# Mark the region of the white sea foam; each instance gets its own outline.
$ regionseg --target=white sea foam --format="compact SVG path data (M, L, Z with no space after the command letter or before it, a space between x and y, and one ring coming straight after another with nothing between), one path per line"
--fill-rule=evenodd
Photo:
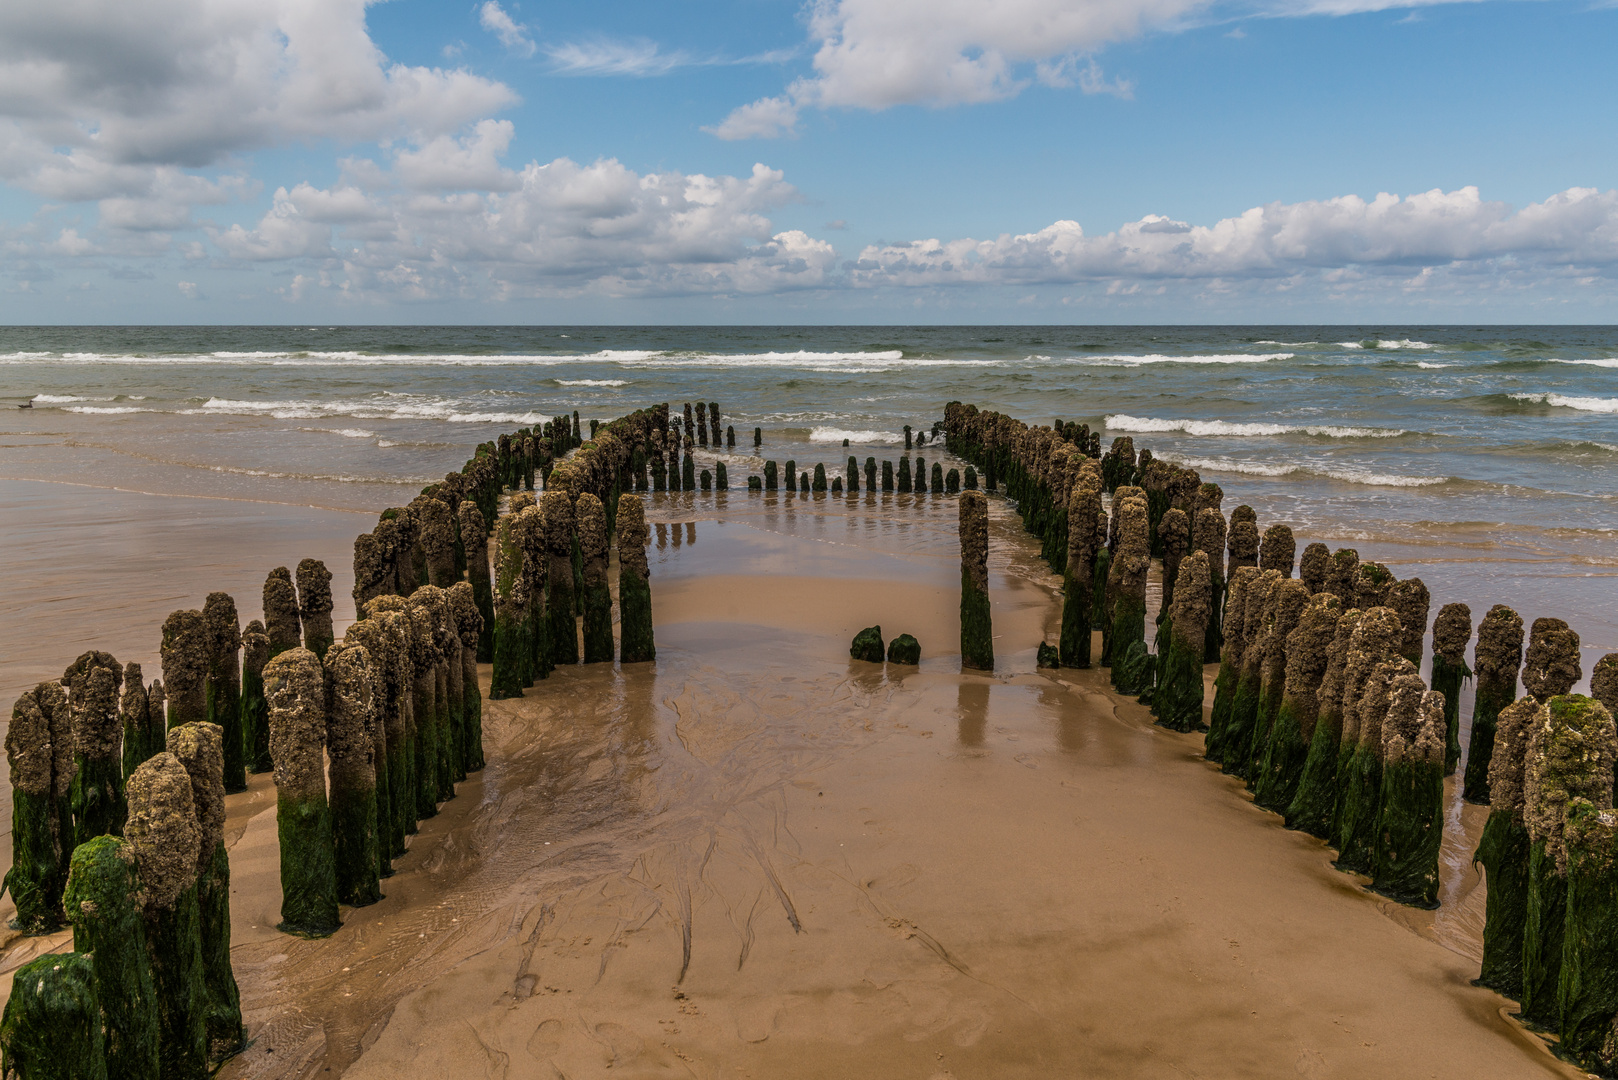
M1552 358L1547 358L1548 362L1573 365L1592 366L1607 368L1618 368L1618 358L1579 359L1567 360Z
M365 429L351 428L334 429L328 428L312 428L304 427L297 430L313 433L328 433L350 438L363 439L376 438L376 433Z
M1180 356L1160 354L1130 355L1105 355L1075 358L1076 362L1102 366L1134 366L1161 363L1202 364L1231 364L1256 363L1294 358L1295 354L1288 352L1279 353L1187 355Z
M92 401L111 401L115 399L108 397L88 397L73 395L36 394L32 399L36 404L53 404Z
M1416 367L1423 369L1438 369L1447 368L1456 365L1449 363L1439 363L1423 361L1417 361Z
M1104 416L1104 424L1108 430L1144 433L1177 431L1196 436L1235 436L1252 437L1303 434L1320 437L1347 438L1390 438L1407 434L1403 429L1368 428L1322 425L1297 425L1266 423L1242 423L1219 420L1206 420L1136 417L1123 414Z
M1569 408L1581 411L1610 414L1618 413L1618 398L1579 397L1553 393L1516 393L1509 396L1514 399L1526 402L1540 403L1552 406Z
M1291 463L1270 463L1222 458L1214 459L1193 459L1182 459L1179 463L1200 470L1270 477L1303 476L1325 477L1349 483L1371 486L1394 487L1425 487L1447 483L1449 477L1428 477L1381 473L1358 467L1307 465Z
M809 438L810 442L826 442L840 444L845 438L853 444L889 444L902 443L904 438L903 434L889 431L869 430L850 430L827 426L817 426L811 430Z
M63 411L72 413L87 414L123 414L153 412L159 411L142 407L124 406L99 406L71 405L65 407Z
M604 380L584 379L574 380L556 379L556 383L561 386L612 387L620 387L629 385L629 380L616 380L610 379Z
M1392 350L1415 349L1432 349L1440 347L1433 344L1410 339L1374 339L1369 342L1369 347L1375 349ZM1368 347L1366 342L1339 342L1337 346L1347 349L1360 349Z

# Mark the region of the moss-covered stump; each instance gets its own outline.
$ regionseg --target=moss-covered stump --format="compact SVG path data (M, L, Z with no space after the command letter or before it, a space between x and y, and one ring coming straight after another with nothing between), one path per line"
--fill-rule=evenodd
M968 464L965 469L962 480L962 484L963 490L969 490L974 491L979 489L978 482L978 475L974 466Z
M615 651L612 624L612 600L607 575L608 553L608 536L604 506L596 496L587 492L580 495L575 508L579 542L583 558L584 596L583 643L583 663L612 663Z
M1441 695L1426 689L1420 677L1411 672L1396 679L1383 729L1383 774L1372 869L1373 889L1401 903L1422 908L1436 908L1443 823L1444 702Z
M162 733L166 726L162 714L158 714L156 730L152 728L151 694L144 683L143 671L140 664L130 662L125 665L122 694L119 708L123 737L122 758L124 775L126 779L140 763L161 747Z
M654 660L656 655L649 584L649 568L646 552L649 536L641 500L626 494L620 498L617 535L619 554L620 657L622 663L636 663Z
M455 535L453 518L449 507L438 498L423 499L418 505L419 537L426 556L429 583L444 588L450 587L459 576L456 572L454 553ZM300 567L299 593L303 597L301 565Z
M268 713L263 687L263 669L270 657L269 640L261 622L252 619L243 632L241 727L246 765L250 773L263 773L273 769L273 762L269 754Z
M282 921L277 929L307 937L324 937L335 931L339 925L332 820L325 787L323 751L326 716L324 677L320 660L311 651L299 648L274 657L265 667L265 681L270 713L271 750L274 757L282 892Z
M1563 958L1559 985L1560 1053L1585 1069L1603 1076L1613 1076L1618 1065L1618 1039L1614 1022L1618 1012L1618 859L1618 813L1598 808L1581 797L1570 802L1564 834L1568 863Z
M1389 608L1381 607L1365 610L1351 640L1343 680L1343 724L1337 764L1337 794L1329 843L1339 851L1338 865L1344 870L1368 870L1375 823L1375 807L1380 795L1381 767L1381 725L1386 713L1388 688L1409 662L1392 663L1401 630L1397 616Z
M166 752L153 756L131 776L129 786L130 812L125 836L134 851L139 879L144 891L144 927L158 1014L160 1073L166 1079L200 1080L208 1075L207 1009L208 998L197 888L197 871L203 836L197 815L190 774L174 754Z
M850 650L850 655L852 659L882 664L885 656L883 636L880 625L864 628L853 639Z
M322 561L306 557L297 566L297 588L300 619L304 633L304 645L322 659L334 640L331 574ZM428 554L429 570L437 564L436 574L454 577L454 546L453 523L447 507L436 499L422 500L422 510L432 510L430 515L423 514L422 536L424 545L430 537L433 545Z
M1036 648L1036 667L1054 669L1061 666L1060 651L1058 647L1047 642L1041 641Z
M1618 653L1608 653L1594 664L1590 681L1591 691L1590 696L1601 702L1608 710L1618 717Z
M1242 628L1243 648L1229 712L1225 720L1221 741L1220 759L1224 773L1248 778L1254 734L1258 724L1263 686L1263 666L1269 625L1274 619L1277 587L1283 579L1278 571L1261 571L1246 590Z
M961 489L960 475L958 469L950 468L946 474L945 479L945 494L951 495L958 494Z
M13 988L0 1023L0 1073L16 1080L105 1080L108 1076L102 1024L92 959L84 954L45 954L19 967L13 975Z
M453 719L448 694L447 656L459 644L448 641L447 617L441 589L423 585L410 597L410 616L413 629L412 657L416 666L415 683L417 809L418 819L436 815L437 804L452 798L455 773L452 744Z
M1114 688L1121 694L1129 696L1139 696L1141 703L1150 705L1156 678L1156 665L1157 657L1152 654L1143 638L1131 641L1125 653L1116 659L1111 668L1111 677Z
M207 721L209 717L207 705L207 679L210 663L211 642L200 611L192 609L173 611L163 623L161 655L167 699L167 727Z
M920 649L918 640L909 634L900 634L889 643L886 654L887 662L896 664L911 665L918 665L920 660Z
M1190 519L1182 509L1173 507L1164 512L1156 528L1157 543L1161 550L1162 578L1162 600L1158 619L1160 623L1169 617L1173 607L1175 589L1180 566L1191 547Z
M1208 556L1197 550L1179 562L1171 611L1159 639L1159 655L1152 709L1160 724L1172 730L1187 732L1202 729L1204 692L1203 667L1204 638L1211 612L1211 591ZM1171 510L1165 517L1165 522L1178 511Z
M6 740L13 805L12 832L12 867L6 872L2 892L9 890L16 906L15 928L27 935L48 934L61 926L61 891L66 859L58 838L59 821L54 793L51 730L45 711L40 707L38 690L27 690L16 699Z
M859 472L859 465L856 457L850 456L847 460L847 464L845 469L846 491L851 494L860 491Z
M104 1051L108 1076L140 1080L159 1080L158 1005L148 956L134 848L126 841L115 837L97 837L74 850L64 898L67 916L73 927L74 953L89 957L93 966L104 1035Z
M263 588L262 601L266 633L269 639L271 657L302 644L302 629L297 597L290 570L283 566L274 568L267 577ZM401 561L408 562L408 550L414 536L405 536L405 512L399 511L400 516L392 520L401 534L398 543ZM410 587L404 578L400 578L400 586L406 590ZM409 581L415 578L412 568Z
M1501 711L1516 699L1518 671L1521 665L1524 630L1522 618L1505 605L1494 605L1479 624L1474 653L1475 694L1470 739L1463 785L1463 798L1470 803L1491 804L1490 766L1496 735L1496 723Z
M931 466L930 483L930 494L937 495L943 495L946 491L945 475L941 463L935 462Z
M1147 576L1150 565L1148 506L1143 492L1133 488L1122 488L1114 498L1113 516L1118 525L1119 540L1110 563L1106 590L1107 616L1103 631L1101 664L1112 667L1135 640L1144 640L1145 597Z
M1387 606L1396 578L1384 565L1374 562L1361 562L1356 569L1353 581L1354 603L1364 611L1379 606Z
M958 530L961 547L961 652L963 668L992 671L994 666L992 623L988 593L987 557L989 544L987 502L983 493L965 493L959 503ZM878 646L880 650L880 633L878 629Z
M1524 757L1539 706L1529 697L1501 711L1494 757L1491 765L1493 802L1474 860L1483 867L1486 877L1486 911L1482 937L1483 955L1478 983L1516 1000L1522 996L1522 971L1529 888L1530 841L1524 818Z
M1331 568L1331 551L1324 543L1314 542L1306 547L1299 562L1299 577L1313 594L1324 591Z
M383 749L385 765L379 769L379 816L384 812L382 793L385 789L387 818L378 818L383 853L394 858L406 852L405 835L415 831L413 760L413 666L410 656L410 626L400 598L391 597L368 604L366 621L361 626L375 622L376 630L367 637L373 663L381 668L385 681L384 702L381 720L382 735L376 741ZM384 877L391 869L384 864Z
M910 458L902 456L898 463L897 478L897 491L904 493L912 493L912 475ZM907 450L909 441L907 437Z
M1227 590L1222 556L1226 541L1226 524L1223 516L1216 506L1204 506L1194 515L1192 527L1192 549L1206 553L1209 561L1211 600L1210 615L1204 650L1203 663L1221 663L1223 649L1224 597ZM1217 489L1217 485L1204 485Z
M247 787L245 749L241 720L241 673L239 655L241 648L240 624L233 598L222 592L209 593L202 611L203 629L208 651L205 684L206 720L221 728L224 788L229 792L245 791Z
M524 575L524 560L517 532L516 515L505 515L498 520L496 530L496 564L493 635L494 639L490 696L493 701L522 696L529 664L530 644L528 632L529 584Z
M1284 524L1274 524L1264 531L1259 547L1259 565L1261 570L1275 569L1285 578L1291 578L1295 563L1296 544L1292 529Z
M874 492L878 490L877 481L877 465L874 457L867 457L863 467L865 490L869 492Z
M1206 760L1223 763L1230 727L1230 719L1239 682L1245 648L1246 607L1250 590L1257 582L1259 572L1256 567L1242 567L1231 580L1226 598L1220 665L1215 680L1215 697L1211 712L1204 753ZM1223 552L1210 556L1211 560L1217 559Z
M461 647L461 670L463 686L462 719L465 753L465 769L469 772L481 771L486 765L481 726L482 702L477 666L477 651L485 626L481 613L477 609L473 592L469 583L461 581L446 592ZM381 756L376 754L378 764L378 785L380 793L382 782L380 764ZM372 661L374 671L380 662L374 655ZM621 530L624 523L620 515L619 524ZM383 804L379 796L379 813Z
M728 478L728 471L726 463L722 461L715 461L715 486L716 490L723 491L728 490L729 485Z
M1460 761L1459 722L1459 700L1462 684L1471 678L1472 672L1465 662L1465 650L1471 635L1471 614L1469 606L1463 603L1450 603L1442 608L1433 623L1433 642L1432 680L1433 689L1445 697L1446 732L1445 775L1453 775Z
M1612 809L1613 766L1618 737L1612 715L1596 701L1582 695L1560 695L1542 704L1536 714L1524 762L1524 816L1531 844L1529 867L1527 916L1524 933L1522 1015L1526 1021L1554 1030L1562 1025L1559 994L1565 940L1568 861L1565 832L1569 807L1575 799L1586 799L1597 811Z
M376 596L389 593L394 590L392 561L384 558L381 547L374 533L361 533L355 538L353 559L354 583L352 594L357 610L363 610L365 603Z
M1272 593L1272 609L1266 613L1266 623L1263 633L1263 655L1260 661L1260 690L1258 711L1245 757L1244 776L1255 790L1269 758L1274 726L1285 692L1288 641L1310 599L1307 588L1302 582L1283 576ZM1284 809L1291 795L1289 790L1284 797L1274 791L1260 806L1279 812Z
M381 900L378 847L379 841L374 750L366 729L368 717L373 707L372 664L367 649L346 639L330 648L324 663L327 699L327 752L329 756L329 805L332 824L336 893L339 901L359 908Z
M681 469L682 485L685 491L696 490L696 474L694 456L688 451L682 458Z
M495 622L492 581L488 553L488 535L484 516L470 500L463 500L457 509L461 536L466 553L468 571L467 576L474 602L486 628L492 631ZM493 635L491 631L480 636L477 657L478 662L488 663L493 661Z
M1327 652L1326 667L1316 694L1317 710L1313 730L1308 740L1308 752L1300 773L1296 792L1285 812L1286 827L1307 832L1324 840L1331 835L1338 792L1337 773L1343 734L1343 687L1353 635L1363 615L1358 609L1350 609L1340 614ZM1344 602L1334 593L1327 593L1338 600L1339 606Z
M82 654L65 672L61 683L68 688L66 711L71 723L71 771L62 773L67 764L53 742L56 777L67 776L72 828L60 835L71 837L73 846L102 834L121 835L126 814L121 747L122 725L118 713L119 691L124 674L114 658L105 652L92 651Z
M199 828L199 852L196 889L206 1000L205 1024L209 1059L218 1062L239 1052L245 1044L239 993L231 965L230 868L224 840L225 796L222 731L217 724L187 724L168 732L167 751L178 759L191 779L193 800Z
M1282 689L1255 786L1255 803L1285 815L1293 803L1308 756L1320 710L1319 691L1328 666L1331 649L1342 614L1340 600L1329 593L1318 593L1308 598L1286 640L1282 660L1284 666L1278 677ZM1307 594L1308 586L1302 582L1291 582L1293 586Z
M1579 636L1563 620L1554 618L1538 618L1532 625L1523 665L1522 679L1524 688L1542 703L1555 696L1567 694L1582 676Z
M578 600L575 596L571 554L575 528L575 508L572 500L566 491L551 490L545 493L541 506L543 516L548 588L546 607L546 630L551 662L555 666L579 663L578 627L575 615Z
M1068 533L1068 549L1064 577L1064 597L1061 630L1058 647L1061 665L1074 668L1088 668L1091 663L1092 631L1094 600L1093 592L1096 549L1095 529L1091 528L1069 528ZM1093 522L1101 511L1101 484L1098 470L1092 468L1079 473L1068 496L1068 519L1073 522Z

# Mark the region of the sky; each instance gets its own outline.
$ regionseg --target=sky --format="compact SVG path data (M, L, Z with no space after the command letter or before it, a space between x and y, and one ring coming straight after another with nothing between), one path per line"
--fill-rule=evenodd
M874 0L540 3L535 0L10 0L0 13L0 323L1401 323L1618 322L1618 81L1611 76L1618 3L1494 0L1407 5L1385 0Z

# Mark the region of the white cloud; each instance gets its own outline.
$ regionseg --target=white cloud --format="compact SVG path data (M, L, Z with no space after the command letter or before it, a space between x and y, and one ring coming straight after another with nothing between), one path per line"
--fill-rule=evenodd
M568 43L545 47L546 54L557 73L575 75L621 75L643 77L663 75L679 68L693 65L710 66L715 61L699 61L682 52L663 52L657 43L645 40L619 41L602 39L580 43Z
M787 96L764 98L750 104L736 108L718 125L702 129L727 141L754 138L773 138L794 133L799 109L797 104Z
M523 57L533 56L537 47L528 34L526 25L515 22L496 0L487 0L480 7L480 24L487 30L495 34L504 46Z
M864 248L851 271L851 282L859 286L1065 283L1112 279L1273 279L1347 271L1410 277L1426 267L1472 272L1510 273L1576 266L1618 269L1618 192L1576 187L1515 212L1504 203L1483 201L1473 186L1450 192L1435 190L1402 198L1384 193L1369 201L1356 196L1257 207L1209 226L1196 226L1153 214L1104 235L1088 237L1077 222L1061 220L1034 233L1001 236L993 240L922 240Z

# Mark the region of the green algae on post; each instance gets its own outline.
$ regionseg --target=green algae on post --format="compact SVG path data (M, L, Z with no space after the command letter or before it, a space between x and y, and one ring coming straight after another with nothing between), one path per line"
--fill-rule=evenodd
M930 494L937 495L945 494L945 478L941 464L935 461L932 465L930 479Z
M167 749L180 762L191 779L193 802L199 828L199 842L196 891L205 991L205 1024L209 1059L218 1062L242 1050L244 1038L239 993L230 962L230 868L224 840L225 807L222 732L217 724L185 724L168 732Z
M873 493L877 491L877 465L874 457L867 457L864 467L865 490Z
M1381 726L1386 713L1388 689L1394 678L1405 672L1409 662L1396 658L1395 647L1403 631L1396 614L1384 606L1365 610L1351 640L1343 681L1343 725L1337 767L1337 799L1333 813L1333 828L1327 841L1339 850L1338 867L1345 870L1368 870L1377 804L1381 785Z
M764 463L764 489L768 491L775 491L779 489L778 472L776 461L770 460Z
M857 458L850 456L847 461L846 472L846 491L851 494L859 492L859 469Z
M993 638L988 588L987 556L989 543L987 502L983 493L967 492L960 498L958 531L961 547L961 654L963 668L992 671L994 667Z
M644 515L644 505L638 497L626 494L619 501L617 538L619 553L620 658L622 663L636 663L654 660L656 655L649 584L649 568L646 552L649 537Z
M466 552L468 570L467 579L470 584L475 605L487 630L492 630L495 621L492 582L488 552L488 535L484 516L470 500L464 500L457 509L461 536ZM477 657L478 662L493 662L493 634L487 632L480 636Z
M1064 602L1058 650L1061 665L1082 670L1091 665L1093 596L1096 544L1094 529L1069 528L1068 550L1064 576ZM1068 504L1069 520L1076 522L1093 521L1101 511L1101 483L1099 470L1093 466L1079 473L1069 493Z
M108 1080L102 1022L92 961L87 955L73 954L46 954L19 967L14 974L11 993L0 1021L0 1073L15 1080Z
M1337 794L1337 774L1343 731L1343 687L1353 636L1363 616L1359 609L1350 609L1341 613L1327 652L1325 668L1316 693L1317 711L1295 794L1285 813L1286 827L1307 832L1326 840L1331 834ZM1328 592L1341 606L1343 601L1337 594ZM1299 718L1308 716L1305 710Z
M1524 815L1530 842L1527 917L1524 932L1522 1015L1525 1021L1556 1030L1562 1023L1559 994L1565 945L1568 857L1565 832L1568 808L1575 799L1587 799L1596 810L1612 809L1613 765L1618 736L1611 714L1598 703L1582 695L1560 695L1540 704L1525 759L1524 784Z
M1531 843L1525 820L1525 758L1537 725L1538 703L1529 696L1500 709L1489 770L1490 812L1474 860L1486 873L1486 909L1482 939L1483 953L1479 983L1515 1000L1521 997Z
M1588 1070L1611 1077L1618 1065L1618 1043L1613 1022L1618 1011L1618 874L1614 874L1618 849L1618 814L1609 808L1599 808L1586 799L1576 798L1570 802L1564 834L1568 857L1566 916L1563 964L1559 986L1560 1036L1558 1051Z
M1259 574L1257 567L1241 567L1230 580L1225 603L1225 615L1219 668L1215 680L1215 693L1204 750L1205 760L1223 764L1230 726L1231 714L1239 684L1245 646L1246 606L1250 589L1256 584ZM1219 560L1223 551L1205 552L1210 557L1210 567Z
M828 489L827 479L825 467L822 463L817 463L814 468L813 473L813 479L811 485L811 491L817 493L825 493Z
M129 779L130 813L125 836L133 849L144 898L144 926L158 1012L160 1075L197 1080L207 1076L207 991L197 891L197 868L203 842L190 775L175 755L166 751L149 758Z
M241 703L241 724L247 767L251 773L263 773L273 770L273 762L269 754L268 712L263 689L263 670L270 657L269 639L260 620L251 620L243 633L243 683Z
M911 462L909 457L900 457L897 474L897 491L903 493L912 493L912 485ZM909 439L907 434L907 444Z
M530 643L528 626L529 584L524 573L524 560L517 533L517 516L508 514L498 519L496 527L496 567L491 685L490 696L492 701L522 696L529 664Z
M889 460L882 461L882 470L881 489L884 493L895 492L895 477L893 463Z
M297 598L290 571L284 566L272 569L263 586L262 604L271 657L302 644L302 631ZM408 545L402 535L400 545L401 561L408 561ZM402 513L396 520L402 531L406 521ZM410 587L401 576L400 585L406 592Z
M265 667L265 684L270 713L271 750L274 757L282 892L281 931L308 937L326 937L339 927L333 830L324 777L323 743L326 724L325 686L321 662L313 652L298 647L273 658Z
M151 695L144 683L142 667L138 663L130 662L125 665L122 695L119 708L123 734L123 772L126 779L140 763L161 747L162 733L166 727L162 715L158 715L155 730L152 725Z
M64 899L67 917L73 927L74 953L89 957L93 967L104 1035L105 1062L110 1076L142 1080L156 1080L160 1077L158 1008L142 915L140 884L134 848L122 838L105 836L92 839L73 852Z
M1496 734L1497 717L1517 696L1517 678L1522 659L1524 627L1521 617L1505 605L1494 605L1479 624L1474 654L1475 695L1469 748L1463 786L1463 797L1467 802L1491 804L1490 765Z
M1152 701L1152 709L1160 724L1171 730L1189 732L1203 728L1204 681L1202 660L1205 634L1211 609L1208 559L1206 553L1194 552L1180 562L1172 610L1166 623L1167 648L1160 646L1157 683Z
M716 489L722 491L729 489L727 464L723 461L715 461L715 485Z
M919 664L920 656L919 642L911 634L900 634L889 643L886 655L887 663L915 666Z
M1422 908L1436 908L1443 826L1444 703L1441 695L1426 689L1419 676L1411 672L1395 680L1383 728L1383 774L1372 864L1373 889L1401 903Z
M238 792L247 790L245 750L241 720L241 671L239 661L241 635L239 619L233 599L224 592L208 593L202 612L204 632L208 648L208 665L205 688L207 720L221 728L224 784L226 792Z
M1269 759L1274 726L1284 697L1288 641L1310 599L1307 587L1300 581L1283 576L1272 593L1272 609L1266 612L1260 668L1260 687L1258 712L1243 759L1242 774L1255 790ZM1290 800L1291 790L1271 787L1257 804L1281 813Z
M53 757L57 758L56 776L70 778L69 797L72 828L61 835L71 837L74 846L100 834L121 835L126 815L121 748L122 725L118 713L118 692L124 674L111 654L92 650L81 655L65 672L61 683L69 688L64 719L71 720L71 766L64 761L53 736Z
M1459 726L1459 698L1463 682L1470 680L1472 673L1465 663L1465 650L1471 636L1471 610L1465 603L1450 603L1442 608L1433 623L1432 687L1444 696L1446 724L1445 776L1452 775L1456 770L1460 757Z
M61 891L66 853L57 838L58 826L52 770L53 759L49 721L40 706L37 690L27 690L16 699L6 739L13 807L12 828L12 863L0 892L10 891L16 906L15 928L26 935L50 934L61 925Z
M1206 553L1209 561L1211 600L1210 614L1203 658L1205 664L1221 663L1222 657L1224 610L1224 598L1227 590L1222 556L1226 541L1226 522L1217 505L1204 505L1198 510L1192 523L1192 549ZM1217 485L1203 484L1202 489L1217 489Z
M1342 615L1341 600L1329 593L1320 592L1309 597L1284 645L1281 695L1255 788L1255 803L1286 815L1295 801L1310 751L1320 711L1319 693L1328 667L1330 653ZM1300 581L1296 586L1307 592L1307 586Z
M546 608L546 629L552 665L575 664L579 662L578 626L575 618L576 602L571 554L575 528L575 509L570 495L565 490L547 490L541 505L543 517L549 593Z
M481 771L486 764L482 740L482 701L477 669L477 648L486 626L478 609L469 583L459 582L446 591L447 602L461 649L459 660L463 690L462 707L463 772ZM381 757L380 753L375 755L378 766L379 814L384 803L380 795L383 786L380 767ZM380 675L379 658L372 655L373 682ZM456 660L451 658L452 671Z
M881 627L878 625L862 629L853 639L850 650L850 658L875 663L882 663L885 655Z
M579 495L575 508L579 541L584 565L583 663L611 663L615 657L612 621L612 599L607 577L608 549L609 542L605 510L600 500L593 494L587 492Z
M1607 653L1594 666L1590 680L1591 692L1590 696L1601 702L1611 712L1618 711L1618 653Z
M379 825L374 748L366 726L374 704L371 657L363 646L345 639L329 649L324 663L327 699L327 752L329 759L329 806L332 825L336 896L339 901L358 908L380 901Z
M1250 758L1254 732L1259 722L1267 628L1274 618L1276 588L1283 580L1278 570L1261 570L1247 589L1242 621L1242 647L1240 668L1236 674L1231 702L1221 737L1220 757L1223 772L1247 778L1250 772Z
M959 493L961 489L960 476L958 469L950 468L945 477L945 494L953 495Z

